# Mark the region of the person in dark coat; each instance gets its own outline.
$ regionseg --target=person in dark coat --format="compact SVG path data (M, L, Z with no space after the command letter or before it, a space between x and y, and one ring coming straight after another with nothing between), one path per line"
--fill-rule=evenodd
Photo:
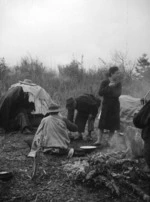
M115 130L119 130L120 128L120 107L119 96L121 95L122 87L120 80L120 72L118 67L117 66L113 66L112 68L111 66L108 72L108 78L102 81L100 87L98 94L103 97L102 107L101 112L101 114L98 127L99 129L99 133L95 145L100 145L103 137L104 128L105 129L110 131L110 137L114 134Z
M136 127L140 129L142 129L141 136L144 142L144 157L149 168L150 168L150 101L146 101L148 102L135 114L133 118L133 122L135 126Z
M85 127L88 120L88 138L92 139L91 138L91 133L94 129L94 123L100 104L100 99L96 98L94 95L90 94L84 94L76 98L71 98L67 99L66 103L66 107L68 111L67 119L71 121L71 122L75 122L75 123L78 127L78 134L79 134L78 138L81 139L82 139L82 134L85 130ZM74 120L75 109L77 113L76 112L75 121Z
M24 93L22 87L18 86L8 90L4 96L2 98L0 102L0 127L1 127L7 132L13 131L15 130L19 130L24 133L30 133L31 131L29 130L30 126L29 117L30 113L35 109L34 104L34 103L28 101L28 93Z

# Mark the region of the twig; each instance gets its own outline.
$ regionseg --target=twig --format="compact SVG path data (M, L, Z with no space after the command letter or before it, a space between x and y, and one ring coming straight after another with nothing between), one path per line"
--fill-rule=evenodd
M38 195L37 193L35 200L32 202L37 202L38 196Z
M110 196L106 196L104 197L99 199L99 202L102 201L106 201L106 199L108 199L112 197L112 195L108 195Z
M31 176L31 180L35 177L37 169L36 164L36 157L34 157L33 166L33 172Z
M150 196L148 195L142 190L134 184L132 183L127 182L127 181L122 179L121 181L126 185L134 191L132 192L134 192L145 201L150 202Z

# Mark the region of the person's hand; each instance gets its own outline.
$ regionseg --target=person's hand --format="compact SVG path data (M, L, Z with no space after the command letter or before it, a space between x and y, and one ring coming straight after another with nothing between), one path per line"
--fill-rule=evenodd
M115 86L115 82L111 82L110 81L109 86Z
M124 76L122 72L118 71L115 75L114 77L113 75L113 82L117 83L115 84L121 83L122 83L122 82L124 78Z
M74 148L70 148L68 154L67 158L71 158L73 156L74 152Z

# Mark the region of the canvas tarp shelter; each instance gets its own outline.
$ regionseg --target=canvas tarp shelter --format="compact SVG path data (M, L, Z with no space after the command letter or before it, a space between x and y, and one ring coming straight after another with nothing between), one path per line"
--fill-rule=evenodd
M10 89L15 87L17 86L21 86L24 92L28 93L29 97L29 102L33 102L35 106L35 109L34 114L41 114L45 115L47 112L50 105L53 101L49 94L46 92L44 88L40 87L40 86L33 83L29 83L21 82L21 81L17 83L12 85L10 88Z
M32 106L34 105L34 107L32 107L34 118L36 114L37 115L44 116L47 112L50 105L53 101L48 93L41 87L33 83L19 82L19 83L12 85L1 99L0 102L0 127L5 128L3 129L8 130L11 128L10 123L11 120L14 120L20 108L23 108L28 109L29 106Z

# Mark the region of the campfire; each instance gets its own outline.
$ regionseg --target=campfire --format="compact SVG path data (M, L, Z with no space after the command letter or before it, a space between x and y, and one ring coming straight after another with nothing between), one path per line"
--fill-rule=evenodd
M100 190L106 187L111 196L115 196L118 197L124 194L132 196L134 198L140 198L145 201L150 201L149 191L150 187L149 180L150 182L150 173L145 171L147 167L146 168L145 160L140 155L135 158L132 152L135 152L135 147L132 151L132 144L129 145L128 141L126 141L126 147L123 147L120 142L116 142L117 147L109 147L101 152L99 151L94 152L85 157L78 159L74 158L69 161L64 162L63 168L67 175L69 179L95 190ZM130 133L132 129L134 129L130 128ZM135 154L139 154L139 150L138 152ZM125 140L128 138L126 136ZM131 134L129 133L127 136ZM118 140L118 138L115 139ZM132 133L133 135L133 130Z

